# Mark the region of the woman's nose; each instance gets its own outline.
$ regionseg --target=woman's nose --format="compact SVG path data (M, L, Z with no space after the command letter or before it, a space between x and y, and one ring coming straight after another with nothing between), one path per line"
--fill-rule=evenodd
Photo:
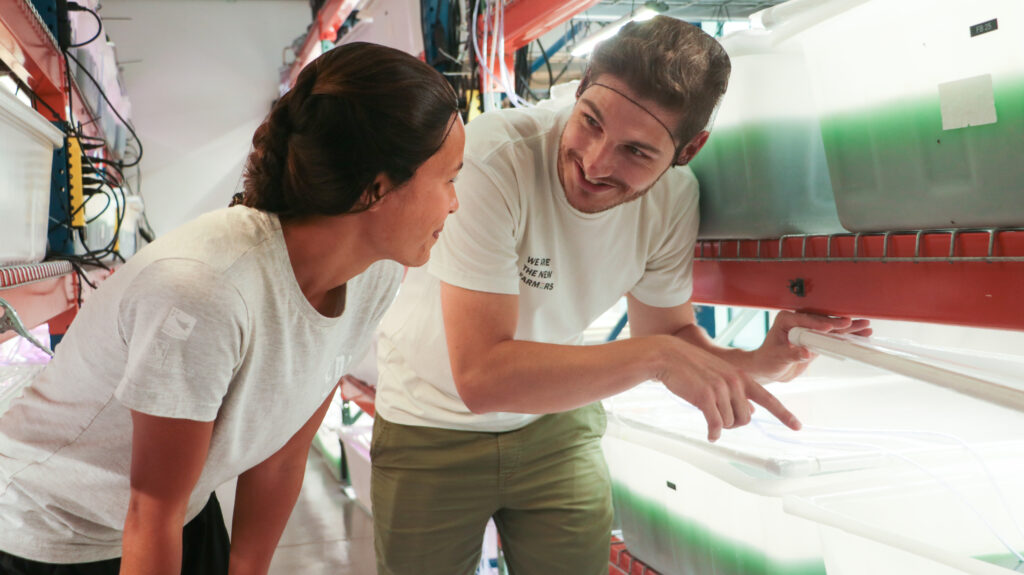
M452 186L452 190L450 195L449 212L450 214L455 212L459 209L459 204L456 192L454 186Z

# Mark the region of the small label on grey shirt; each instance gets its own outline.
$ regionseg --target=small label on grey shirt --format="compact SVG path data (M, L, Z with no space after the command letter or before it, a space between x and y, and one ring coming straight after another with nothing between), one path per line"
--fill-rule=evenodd
M188 339L196 323L196 318L173 306L170 312L161 327L161 332L169 337L183 341Z

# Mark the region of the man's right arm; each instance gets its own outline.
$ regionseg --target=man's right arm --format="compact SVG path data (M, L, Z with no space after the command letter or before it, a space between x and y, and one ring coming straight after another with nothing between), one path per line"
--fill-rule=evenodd
M441 282L441 296L447 342L456 388L468 408L475 413L499 412L550 413L568 410L614 395L649 379L659 379L666 373L684 374L685 384L676 386L675 392L703 411L711 429L721 429L724 420L732 421L731 411L726 418L722 413L733 408L727 398L750 378L745 373L711 354L670 335L654 335L590 346L573 346L515 340L518 312L518 296L469 290Z

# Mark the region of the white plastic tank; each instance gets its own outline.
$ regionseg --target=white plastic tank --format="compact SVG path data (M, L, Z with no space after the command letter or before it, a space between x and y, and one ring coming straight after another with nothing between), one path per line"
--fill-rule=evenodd
M63 146L63 134L36 112L5 90L0 88L0 211L5 221L0 227L0 265L20 264L41 261L46 253L49 212L51 170L54 150Z
M712 239L772 238L787 234L823 234L844 232L837 214L812 87L812 80L803 52L803 45L793 39L822 21L858 5L866 0L837 0L809 3L793 0L750 16L750 29L728 35L720 42L729 54L733 68L729 87L715 118L708 143L690 164L701 183L701 238Z
M772 238L787 234L815 234L844 232L837 215L817 114L814 109L807 68L799 45L786 40L790 34L759 26L754 20L753 29L728 34L721 43L730 56L732 71L729 86L717 112L708 143L690 164L700 183L701 225L698 237L710 239Z
M812 26L793 36L804 47L840 220L846 228L856 231L1024 226L1024 3L1017 0L873 0L859 3ZM782 19L820 12L823 2L792 0L777 7L787 12L767 16Z

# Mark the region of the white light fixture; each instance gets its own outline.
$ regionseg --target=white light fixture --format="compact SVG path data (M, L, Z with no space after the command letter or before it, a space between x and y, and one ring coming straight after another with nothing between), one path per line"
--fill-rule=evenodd
M635 21L643 21L651 19L659 14L659 11L653 9L645 5L635 12L605 26L599 31L583 40L576 48L571 51L572 57L582 57L588 55L595 47L600 42L615 35L621 28L630 22Z

